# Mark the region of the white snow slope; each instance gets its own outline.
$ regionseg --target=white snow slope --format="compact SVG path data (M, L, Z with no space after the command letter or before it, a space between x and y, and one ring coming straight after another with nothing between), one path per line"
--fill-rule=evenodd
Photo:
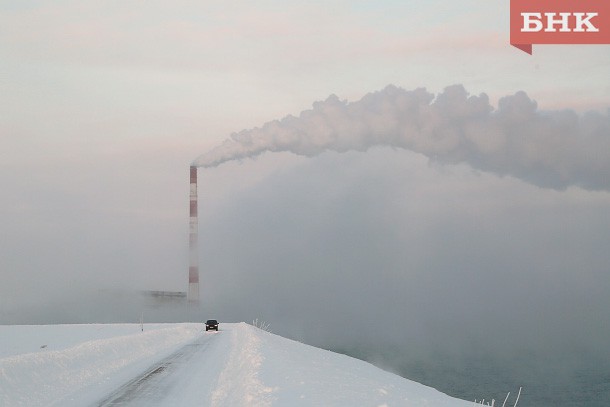
M434 389L391 374L359 360L296 342L264 331L244 323L220 325L220 332L205 332L201 324L188 323L184 324L146 324L142 333L139 324L52 325L36 326L0 326L0 406L233 406L421 406L452 407L473 406L472 402L452 398Z

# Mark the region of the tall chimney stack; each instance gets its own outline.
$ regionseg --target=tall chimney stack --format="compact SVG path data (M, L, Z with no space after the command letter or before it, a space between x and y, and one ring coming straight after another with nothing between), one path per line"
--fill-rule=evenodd
M198 255L198 211L197 188L197 166L190 166L190 208L189 231L189 273L188 302L192 304L199 304L199 278Z

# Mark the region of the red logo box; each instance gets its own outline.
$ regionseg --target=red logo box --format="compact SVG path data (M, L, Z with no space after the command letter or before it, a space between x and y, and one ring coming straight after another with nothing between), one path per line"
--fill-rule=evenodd
M511 0L510 5L510 44L530 54L532 54L532 44L610 44L610 0Z

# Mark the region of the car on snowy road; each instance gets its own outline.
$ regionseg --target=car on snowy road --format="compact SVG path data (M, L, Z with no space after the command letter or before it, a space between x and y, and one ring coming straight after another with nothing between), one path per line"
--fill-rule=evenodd
M205 324L206 326L206 331L210 330L214 330L218 331L218 328L219 324L217 320L207 320Z

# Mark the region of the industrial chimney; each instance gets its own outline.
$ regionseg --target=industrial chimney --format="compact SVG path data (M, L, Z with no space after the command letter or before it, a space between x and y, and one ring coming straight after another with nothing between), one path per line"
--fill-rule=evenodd
M189 284L187 297L190 304L199 304L199 278L198 255L198 211L197 188L197 166L190 166L190 208L189 231Z

